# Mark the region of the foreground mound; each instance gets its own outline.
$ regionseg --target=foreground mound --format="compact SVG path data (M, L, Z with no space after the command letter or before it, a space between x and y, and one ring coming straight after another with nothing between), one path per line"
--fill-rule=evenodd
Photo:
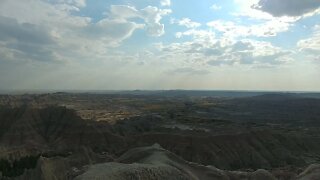
M232 172L220 170L211 166L204 166L188 162L180 158L174 154L162 148L158 145L154 145L150 147L135 148L129 151L120 157L116 162L93 165L83 174L75 178L78 180L101 179L120 180L132 179L149 180L159 180L163 179L176 180L199 180L197 179L206 180L218 180L241 179L274 180L275 178L272 174L264 170L258 170L254 172Z

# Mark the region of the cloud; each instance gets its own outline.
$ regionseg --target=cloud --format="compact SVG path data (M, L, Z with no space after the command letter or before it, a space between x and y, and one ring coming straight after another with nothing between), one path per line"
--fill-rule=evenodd
M218 58L218 63L222 59L226 60L226 64L240 64L260 66L263 65L275 65L284 64L292 60L289 56L291 52L282 49L278 47L273 46L271 43L263 41L259 41L247 39L242 39L244 40L237 41L227 45L223 54Z
M61 3L52 3L54 2L49 3L45 1L39 0L20 1L18 0L7 0L3 1L0 1L0 15L11 18L15 19L20 23L26 23L35 24L39 26L46 27L51 27L48 29L59 29L59 31L69 28L80 28L86 26L91 22L91 18L88 17L78 16L75 15L67 9L61 7Z
M73 11L77 11L86 6L86 1L82 0L53 0L47 1L37 0L23 1L13 0L7 1L0 1L0 51L3 56L0 60L14 60L18 61L25 60L31 60L47 62L66 62L86 60L121 60L120 55L113 56L112 48L120 46L123 41L131 37L137 29L145 29L147 34L151 36L161 36L164 32L164 25L160 22L163 16L169 14L171 10L148 6L139 10L132 6L120 6L122 5L111 6L105 17L95 22L88 17L76 15Z
M76 5L74 6L81 7L85 7L86 5L86 0L67 0L70 2L74 4Z
M52 39L50 35L46 29L29 23L18 23L15 19L6 17L0 16L0 40L10 42L14 41L15 42L19 41L20 42L30 43L35 44L45 44L52 43Z
M264 11L260 9L259 2L264 1L262 0L245 0L247 1L239 0L233 0L235 4L238 8L233 12L231 14L237 17L244 18L248 18L252 19L257 20L274 21L275 20L288 23L293 23L302 18L302 16L277 16L277 17L273 15L268 12ZM284 1L288 2L287 0ZM306 15L310 15L310 12L309 14Z
M214 4L209 8L215 11L217 11L221 9L222 9L222 7L215 4Z
M79 10L79 8L84 8L86 5L86 0L49 0L49 2L62 5L67 5L71 7L75 7L76 8L72 8L70 9Z
M179 74L194 75L205 75L210 73L210 71L202 69L196 69L189 67L185 67L183 68L178 68L170 71L167 73L171 74L176 75L174 74Z
M127 19L133 18L140 17L140 13L135 7L124 5L111 5L110 8L110 12L109 16L114 19L129 20ZM106 13L107 15L109 14L107 13Z
M117 19L128 21L131 19L135 18L139 18L143 19L146 25L146 28L148 35L153 36L160 36L164 34L165 33L164 28L164 24L161 24L160 22L163 16L167 15L171 13L171 9L160 9L156 7L149 6L143 9L139 10L135 8L130 6L120 5L112 5L110 10L110 14L112 18Z
M183 18L179 20L172 18L171 20L171 24L177 24L181 26L184 26L191 29L196 28L201 26L201 23L195 22L188 18Z
M205 44L210 43L214 41L215 41L216 36L214 32L206 30L196 29L189 29L189 30L182 32L177 32L176 35L177 38L180 38L184 36L191 36L195 39L197 39L197 42Z
M257 4L253 5L252 8L266 12L276 17L287 16L300 16L304 15L308 13L315 13L320 7L320 1L318 0L260 0Z
M104 41L105 44L114 47L119 46L122 41L130 37L131 37L135 30L144 28L144 24L139 24L132 22L118 20L112 19L104 19L94 24L93 24L85 28L78 34L78 38L85 37L85 38L100 41L98 40Z
M171 0L161 0L160 2L161 6L171 6Z
M298 41L297 43L297 47L298 47L300 51L310 53L315 56L319 56L320 52L320 25L315 25L313 29L313 34L312 32L311 37L304 39Z
M279 33L287 31L291 25L290 23L285 22L278 20L270 20L263 23L244 26L246 25L238 25L231 21L217 20L216 21L212 21L207 23L207 25L215 30L224 34L224 36L229 37L246 37L251 36L262 37L266 37L275 36Z
M130 37L136 29L143 28L144 25L139 24L122 19L116 19L108 17L101 20L93 24L88 17L75 16L68 10L59 8L58 4L45 3L42 1L30 0L30 3L11 1L7 1L1 2L0 13L0 22L1 26L0 35L0 44L2 49L7 51L11 59L21 60L54 61L67 61L80 58L86 58L94 55L98 57L103 54L106 54L108 47L116 47L124 40ZM15 9L16 6L18 11L6 11L6 9ZM69 1L71 3L77 1Z
M190 36L192 40L180 43L175 43L164 45L159 48L164 55L163 59L175 59L175 61L179 60L185 62L179 62L182 64L188 64L193 67L202 67L207 65L214 66L227 65L231 66L236 65L249 65L257 67L278 65L281 64L286 64L292 60L291 56L292 52L283 49L279 47L273 46L270 42L260 41L249 39L236 40L232 38L222 37L218 39L213 32L204 30L197 30L193 29L181 33L180 36Z
M23 59L43 61L56 61L55 56L53 51L49 47L55 46L54 40L48 30L42 27L37 26L33 24L27 23L18 23L15 19L6 17L0 16L0 48L9 51L5 54L10 54L11 59Z
M141 14L146 23L146 25L147 31L150 36L160 36L164 34L165 33L164 28L164 24L161 24L160 22L163 16L170 14L172 11L169 9L159 9L156 7L149 6L141 10Z
M80 11L81 9L86 7L86 0L48 0L46 1L53 5L54 5L56 9L62 10L68 12L73 12ZM31 1L35 2L37 1L31 0ZM44 3L46 3L45 1Z

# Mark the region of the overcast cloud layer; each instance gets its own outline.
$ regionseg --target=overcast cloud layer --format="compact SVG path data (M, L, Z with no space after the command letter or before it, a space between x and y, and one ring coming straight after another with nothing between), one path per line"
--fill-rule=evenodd
M21 89L82 89L86 90L101 89L233 89L270 90L305 90L320 91L320 62L320 0L239 0L221 1L197 0L183 1L174 0L136 1L109 1L99 0L95 1L75 0L1 0L0 8L0 89L16 90Z
M258 4L253 5L253 8L267 12L274 16L278 17L281 16L301 16L308 13L314 13L319 10L320 5L320 1L318 0L267 0L260 0Z

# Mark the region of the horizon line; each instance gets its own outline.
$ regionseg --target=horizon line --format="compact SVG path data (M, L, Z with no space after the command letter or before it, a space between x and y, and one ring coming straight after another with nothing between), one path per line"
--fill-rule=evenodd
M102 92L125 92L144 91L148 92L167 91L186 91L211 92L209 91L216 92L236 92L243 93L247 92L256 93L254 92L261 93L265 92L268 93L273 93L271 92L278 93L320 93L320 91L314 90L254 90L246 89L248 90L242 89L243 90L222 89L122 89L106 90L108 89L103 90L93 89L89 90L89 89L85 90L77 89L79 90L73 89L49 89L0 89L0 94L5 93L21 93L25 94L32 93L60 93L58 92L65 93L81 93Z

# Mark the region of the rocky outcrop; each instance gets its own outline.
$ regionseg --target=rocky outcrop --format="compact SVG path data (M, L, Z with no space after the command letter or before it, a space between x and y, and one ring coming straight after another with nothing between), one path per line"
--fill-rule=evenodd
M0 109L0 123L4 126L1 126L0 143L0 169L3 177L12 178L17 178L21 175L21 179L35 179L40 174L51 177L58 176L59 178L45 178L48 179L58 179L67 175L61 168L71 173L72 167L79 168L85 165L95 163L112 161L114 159L112 153L120 151L124 151L127 146L125 140L121 137L110 133L110 128L109 124L92 122L83 120L76 115L74 111L61 107L49 107L41 109L34 109L26 107L20 107L18 108L10 108ZM30 165L24 161L29 157L40 157L36 168Z
M174 167L161 165L138 164L133 164L127 165L129 164L111 163L104 164L100 164L90 167L89 171L82 175L76 178L76 180L86 180L99 179L122 180L132 179L151 180L160 180L164 179L173 180L187 180L191 179Z
M213 165L219 168L235 170L240 169L256 169L263 168L268 169L281 167L290 165L303 166L309 164L310 157L316 159L316 158L320 151L320 139L313 137L305 137L289 136L275 133L271 131L258 131L239 134L235 134L212 136L203 136L185 135L162 133L150 133L132 137L132 147L143 146L149 146L155 143L159 143L163 147L168 150L189 161L207 165Z
M116 180L138 179L141 180L160 180L164 179L173 180L236 180L240 179L249 180L277 180L275 179L288 180L294 179L301 180L308 180L319 179L320 175L320 165L315 164L310 166L298 176L293 176L289 177L276 175L266 170L262 169L254 171L230 171L217 169L216 167L210 166L206 166L186 161L171 152L163 149L160 145L156 144L149 147L143 147L131 149L113 162L89 165L91 166L83 166L80 168L72 167L70 161L62 157L48 158L40 157L38 161L36 169L32 170L27 170L22 176L11 178L1 177L5 180L26 180L30 179L39 180L66 180L70 179L83 180L101 179Z
M76 180L102 179L119 180L133 179L148 180L160 180L164 179L175 180L221 180L240 179L263 180L275 180L274 176L267 171L263 170L258 170L252 173L244 172L232 172L220 170L214 167L206 166L188 162L184 160L172 153L162 148L158 144L150 147L136 148L129 151L119 158L116 163L109 163L93 165L83 174L77 177Z
M78 179L86 179L95 175L108 176L116 178L141 177L148 179L156 178L165 179L171 177L178 179L235 179L242 177L246 178L267 179L286 177L291 178L300 172L292 171L270 171L273 175L267 171L258 169L271 169L288 166L304 167L319 156L320 148L320 141L318 137L282 134L271 130L250 131L246 133L230 133L226 135L213 135L209 133L195 133L191 130L187 132L158 130L153 126L161 124L166 119L160 118L147 118L134 120L113 126L103 122L86 121L77 116L74 111L61 107L48 107L39 109L24 107L18 108L0 108L0 160L4 160L4 166L0 166L4 178L37 179L70 179L78 175ZM39 157L35 167L18 163L27 157ZM302 178L317 175L317 168L311 168L298 177ZM4 171L8 167L12 169L14 161L18 167L18 171L8 175ZM157 142L162 147L156 146L148 147ZM100 173L94 173L102 169L108 169ZM143 148L134 147L148 146ZM90 166L88 170L85 166Z
M66 152L75 151L83 147L89 147L94 150L99 151L106 151L113 152L118 150L125 146L125 140L121 137L110 133L110 124L85 121L78 117L74 111L61 107L49 107L41 109L33 109L25 107L18 108L2 110L0 113L0 121L3 126L0 128L2 132L0 135L0 145L3 149L9 146L11 150L16 147L28 149L37 149L43 151L38 153L43 153L47 151Z
M320 179L320 164L314 164L312 165L311 165L297 177L297 180L315 180Z

